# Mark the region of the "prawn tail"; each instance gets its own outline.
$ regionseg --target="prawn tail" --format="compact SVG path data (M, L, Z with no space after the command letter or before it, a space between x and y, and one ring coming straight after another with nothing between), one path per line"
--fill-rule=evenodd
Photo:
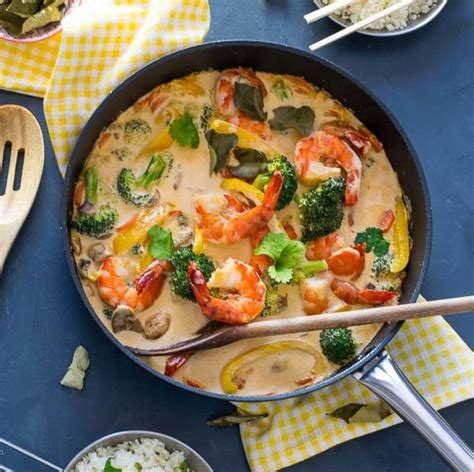
M371 290L368 289L364 290L360 290L358 295L358 299L359 303L370 305L380 305L388 302L394 299L398 296L398 292L394 291L380 290Z
M191 287L196 300L201 307L203 307L208 304L211 299L211 294L203 274L198 268L196 262L191 262L188 268L188 275Z
M335 278L331 284L331 289L336 296L342 300L349 304L354 304L358 303L359 299L358 292L358 288L354 285L348 282Z
M134 285L136 290L139 295L146 290L156 286L155 292L159 292L164 282L164 275L165 271L169 269L168 262L166 261L156 260L147 267L142 274L137 277L134 281ZM158 281L160 282L158 285Z
M273 174L273 175L267 188L264 195L262 206L269 209L274 210L275 208L281 192L283 184L283 178L281 173L278 171Z

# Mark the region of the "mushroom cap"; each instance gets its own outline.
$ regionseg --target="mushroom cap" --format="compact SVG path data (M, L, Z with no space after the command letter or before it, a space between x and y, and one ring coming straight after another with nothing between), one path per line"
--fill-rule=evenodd
M119 305L114 311L111 318L111 323L113 332L116 333L123 331L134 331L139 333L143 332L143 327L139 319L137 318L133 309L125 305Z
M145 338L150 339L156 339L160 337L165 334L168 330L170 325L171 318L169 312L165 310L160 310L147 318L144 324L144 333Z

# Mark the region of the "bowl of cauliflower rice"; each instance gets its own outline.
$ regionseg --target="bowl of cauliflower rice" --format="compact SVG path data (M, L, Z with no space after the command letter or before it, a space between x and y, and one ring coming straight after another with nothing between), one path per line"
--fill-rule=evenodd
M125 431L108 435L94 442L78 453L65 468L63 472L212 472L212 468L207 463L198 453L183 443L171 437L159 433L144 431Z
M358 30L359 33L374 36L395 36L415 31L428 23L436 17L447 4L447 0L415 0L412 4L395 12L373 23L369 27ZM354 2L330 15L331 19L340 25L346 27L366 18L385 9L386 8L399 2L401 0L355 0ZM337 0L314 0L314 3L320 8L332 3Z

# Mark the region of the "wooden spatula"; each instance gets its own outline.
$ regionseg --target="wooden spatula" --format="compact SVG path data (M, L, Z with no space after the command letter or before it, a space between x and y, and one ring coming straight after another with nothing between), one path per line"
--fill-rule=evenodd
M142 356L155 356L166 355L210 349L226 345L239 340L260 337L305 332L331 328L336 328L397 321L441 315L447 315L470 312L474 312L474 296L468 296L420 303L413 303L394 306L377 307L337 313L330 313L318 315L260 321L244 325L224 325L219 323L211 322L198 332L195 337L175 344L154 349L144 349L127 346L127 348L135 354Z
M12 105L0 106L0 275L10 249L31 207L36 195L41 178L44 165L44 143L41 129L33 114L23 107Z

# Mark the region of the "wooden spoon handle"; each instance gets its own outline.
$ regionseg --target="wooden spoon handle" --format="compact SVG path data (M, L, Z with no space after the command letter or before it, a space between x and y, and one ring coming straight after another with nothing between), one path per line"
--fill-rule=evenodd
M234 327L228 335L235 339L239 339L281 334L286 334L319 330L329 328L337 328L370 324L390 322L441 315L447 315L474 311L474 296L463 297L418 303L414 303L392 306L387 306L335 313L331 313L311 316L262 321L242 326Z

